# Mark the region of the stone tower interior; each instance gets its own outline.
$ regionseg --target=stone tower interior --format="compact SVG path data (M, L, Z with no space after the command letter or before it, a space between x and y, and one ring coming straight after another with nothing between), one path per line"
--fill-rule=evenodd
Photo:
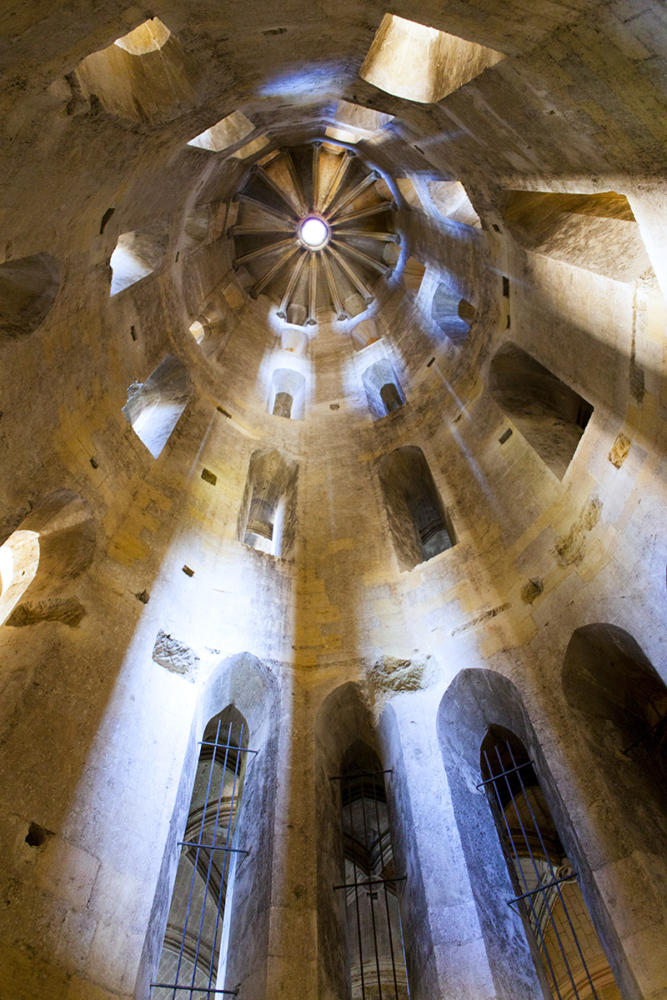
M2 97L0 289L0 702L1 786L0 997L4 1000L169 1000L237 996L242 1000L658 1000L667 997L665 762L665 330L667 282L664 74L666 8L653 0L397 0L389 10L374 0L341 0L341 4L162 0L148 10L111 0L5 0L0 13Z

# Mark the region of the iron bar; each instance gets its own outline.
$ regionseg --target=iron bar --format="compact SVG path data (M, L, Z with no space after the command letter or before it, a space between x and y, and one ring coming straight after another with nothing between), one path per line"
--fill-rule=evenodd
M354 772L344 775L331 776L329 780L333 781L337 780L346 781L360 777L370 777L379 774L389 774L393 773L393 769L386 769L388 770L383 770L371 772L367 771Z
M513 837L503 808L499 790L495 780L492 786L496 799L497 807L503 819L507 835L508 842L515 859L515 871L517 882L523 882L524 889L528 889L527 881L521 865L516 843ZM562 996L558 986L557 980L546 944L538 916L533 905L532 897L527 897L527 904L530 910L541 946L558 1000L562 1000ZM489 773L494 774L485 750L484 757Z
M396 975L396 968L393 943L393 939L386 881L383 879L383 888L385 907L385 913L387 924L393 978L394 982L395 1000L399 1000L398 995L398 985ZM380 821L378 797L374 794L374 799L376 823L380 853L380 871L385 871L384 860L384 853L383 838Z
M353 887L358 886L384 885L407 880L407 875L391 877L389 878L363 879L353 883L346 883L333 886L334 890L355 888Z
M508 905L512 906L515 903L530 896L536 895L542 892L546 892L554 886L560 883L572 881L576 879L578 873L574 873L549 882L539 886L535 889L520 895L507 901Z
M228 990L216 988L200 987L192 987L184 985L176 985L168 983L151 983L151 988L166 988L174 990L184 990L192 992L216 993L237 996L239 991L237 990Z
M533 764L532 760L527 760L526 762L519 765L503 771L497 774L493 774L492 777L481 782L476 785L477 789L481 788L488 784L495 782L499 778L514 773L520 769L525 768ZM488 764L488 757L487 762Z
M507 775L504 779L514 812L517 819L526 848L528 857L530 861L536 878L539 884L542 879L517 805L516 798L512 790ZM557 926L551 907L547 906L546 912L557 941L566 970L574 991L574 996L578 996L574 976L568 960L567 953ZM541 833L536 826L537 834L547 863L552 876L555 877L555 871L548 852L542 841ZM517 773L524 799L527 802L524 785L519 770ZM496 755L501 768L502 764L499 749L496 745ZM512 758L512 765L516 767L509 743L505 742ZM540 921L536 914L535 920ZM526 889L527 882L524 878Z
M220 749L232 749L241 752L256 754L260 751L235 745L219 744L203 740L198 742L198 745L216 747Z
M178 984L184 951L185 950L187 929L191 910L192 899L197 876L197 868L199 853L197 849L193 870L186 910L182 939L178 957L175 978L176 985ZM206 793L200 829L199 838L201 841L203 835L210 792L210 788L212 780L216 756L216 749L214 749L211 759ZM216 743L219 737L221 721L219 718L216 731ZM176 987L174 987L174 1000Z
M178 842L179 846L196 847L203 849L218 850L224 850L233 853L239 853L248 854L249 850L234 848L229 848L221 845L207 844L189 841Z
M206 903L208 896L214 855L211 851L208 863L203 895L196 947L193 962L191 985L194 985L199 957L204 920L206 912ZM214 821L212 841L216 841L218 829L221 804L224 790L224 783L230 749L226 749L224 765L221 772L220 787ZM224 884L226 869L227 857L224 855L223 870L221 877L221 885ZM228 746L231 742L232 722L230 721L227 739ZM240 759L237 753L236 758L236 768Z
M233 832L238 805L237 789L241 781L242 751L255 754L259 751L241 746L245 726L241 723L238 741L232 743L233 720L230 720L225 741L221 740L221 721L219 718L213 740L202 739L199 744L202 748L198 765L198 774L202 774L202 765L208 763L203 748L212 748L197 839L178 841L179 846L188 849L187 857L192 864L192 874L180 942L173 983L155 982L150 987L170 990L172 1000L176 1000L177 990L197 994L237 996L239 990L230 990L214 985L214 978L218 973L218 938L227 890L228 859L235 854L247 855L249 851L233 846ZM198 879L201 893L201 912L196 934L188 934L188 928L193 912L194 889ZM204 925L207 914L212 914L208 902L215 906L215 921L212 945L204 940ZM212 831L210 831L214 800L212 789L216 766L220 768L220 777ZM193 965L190 984L180 983L184 956ZM225 794L227 773L233 773L231 793ZM214 866L214 857L221 857L216 852L222 852L222 871ZM198 975L208 978L207 986L195 985ZM216 841L224 830L224 843ZM204 830L211 835L204 841ZM205 856L201 852L208 852L208 865Z
M223 897L224 879L224 870L227 864L229 845L234 819L234 807L237 781L239 770L240 758L237 754L234 776L231 800L230 814L226 834L223 873L221 877L216 910L216 916L213 941L209 966L209 985L212 978L214 965L220 919L224 903ZM242 742L243 730L243 725L242 723L239 742Z
M555 888L557 893L565 915L576 947L590 986L593 998L597 999L598 996L577 936L567 907L560 888L560 881L556 881ZM538 836L542 849L545 853L552 876L557 874L555 870L543 841L542 834L536 819L529 799L526 795L521 774L519 773L519 780L525 800L528 806L532 821ZM514 766L516 765L511 747L508 742L508 750ZM579 994L573 981L575 992L575 996Z
M378 1000L382 1000L382 988L377 937L377 932L374 905L374 895L369 892L369 896L371 915L371 919L375 956L376 973L378 986ZM361 797L363 822L364 828L364 842L370 856L370 851L367 826L365 799L364 777L362 778Z

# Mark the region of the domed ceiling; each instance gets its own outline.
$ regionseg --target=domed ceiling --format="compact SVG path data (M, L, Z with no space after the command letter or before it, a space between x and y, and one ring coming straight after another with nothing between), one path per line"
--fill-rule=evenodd
M319 319L345 319L363 312L375 299L378 282L392 273L398 259L400 238L394 226L395 205L389 185L379 172L369 168L355 152L329 143L317 142L278 151L255 166L237 196L238 216L230 231L235 243L234 268L245 267L251 276L250 293L254 298L263 292L279 306L277 316L297 325L315 324Z

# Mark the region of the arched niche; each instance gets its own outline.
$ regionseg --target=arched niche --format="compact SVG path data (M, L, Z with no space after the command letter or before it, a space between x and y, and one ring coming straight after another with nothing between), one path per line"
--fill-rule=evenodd
M303 419L305 402L305 378L303 374L293 369L281 368L273 371L268 411L275 416L279 416L289 419Z
M420 448L413 446L403 446L386 455L378 462L378 472L390 528L399 565L401 570L410 569L453 546L456 542L454 530L447 512L444 507L427 462Z
M187 108L194 95L188 67L183 50L175 37L158 18L151 18L107 47L84 58L74 72L83 96L90 101L97 100L108 113L139 123L169 121Z
M362 379L368 402L369 408L375 418L380 418L398 409L404 405L405 399L397 376L391 363L388 359L380 359L363 370Z
M162 266L168 245L168 231L165 223L160 222L141 230L129 232L120 235L110 259L112 274L110 289L110 296L114 296L151 274Z
M371 932L369 903L367 902L357 925L354 892L333 887L347 884L348 875L354 881L353 867L377 870L384 858L385 873L396 876L404 861L388 854L387 834L383 841L384 852L380 852L378 840L370 852L363 834L357 838L349 827L356 811L363 831L363 810L366 809L367 831L377 802L388 831L393 819L394 796L390 776L384 775L387 780L382 786L377 772L383 769L381 752L370 712L358 684L346 682L329 694L320 706L315 723L315 772L317 811L318 865L318 920L320 993L325 996L359 996L358 969L350 968L350 953L354 957L360 933L362 937L362 952ZM356 938L347 944L346 923L348 914L352 916ZM397 882L392 888L392 905L398 916L398 901L402 888ZM378 996L375 970L366 996ZM406 957L410 963L412 942L406 940ZM385 964L380 962L380 977L387 971ZM390 990L382 995L394 996L393 980ZM399 998L406 996L399 981ZM379 901L384 905L384 891ZM385 935L381 944L388 944ZM427 933L421 925L421 935ZM341 783L345 786L341 795Z
M128 400L122 411L135 433L155 459L159 456L185 409L192 393L192 388L186 367L178 358L168 355L148 377L144 383L132 383L128 390Z
M461 343L467 339L472 323L477 315L474 305L460 295L458 291L446 282L441 281L437 286L433 296L431 307L431 316L434 322L447 337L455 343Z
M95 522L87 502L80 496L68 490L60 490L48 495L38 503L0 547L0 625L7 621L11 624L11 615L25 596L32 601L47 598L66 581L77 577L89 567L93 558L96 540Z
M276 679L267 666L252 654L243 652L224 660L213 669L200 694L184 760L172 818L169 827L142 954L137 985L137 994L149 996L151 982L155 982L181 853L178 843L187 829L189 809L197 783L197 767L202 741L210 731L210 722L217 719L243 721L246 725L245 745L258 753L248 755L243 785L242 804L235 829L235 846L251 848L249 855L238 855L233 871L229 872L227 885L233 884L230 918L225 929L223 960L225 980L249 995L267 996L274 824L275 820L276 762L278 747L279 694Z
M606 815L613 822L606 835L613 835L617 852L619 839L624 845L625 854L643 857L645 866L655 880L659 869L667 879L667 706L667 687L634 638L622 628L606 623L594 623L577 629L570 640L564 660L562 680L564 694L571 710L581 744L586 748L586 769L593 768L604 789L604 796L609 805Z
M516 242L525 249L537 252L622 282L633 281L651 270L650 260L642 240L640 230L626 196L611 191L594 194L572 194L531 191L508 191L504 196L501 209L505 223Z
M489 386L492 397L511 419L542 460L558 478L562 479L593 412L591 404L525 351L513 344L505 343L491 360Z
M14 338L33 332L45 319L57 296L60 284L60 266L56 258L47 253L39 253L0 264L0 337Z
M294 553L296 526L296 494L298 474L298 464L285 458L276 450L265 449L253 452L250 459L245 489L238 522L238 537L245 545L278 557L289 559Z
M521 920L507 902L516 896L488 797L483 781L480 758L489 734L508 733L524 747L539 776L542 793L571 863L578 875L584 899L624 997L639 999L636 983L624 962L618 937L599 896L587 859L582 855L578 839L518 690L512 682L496 672L484 669L465 669L458 674L443 696L438 712L437 732L457 823L498 1000L543 1000L549 994L543 990Z

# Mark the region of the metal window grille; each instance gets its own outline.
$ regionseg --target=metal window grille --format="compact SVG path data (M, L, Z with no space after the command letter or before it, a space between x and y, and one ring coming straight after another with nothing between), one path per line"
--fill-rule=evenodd
M384 781L387 771L346 773L331 779L340 782L343 821L345 881L333 889L344 892L351 1000L409 1000L409 991L397 887L405 881L405 876L395 874Z
M542 978L553 1000L603 1000L621 999L577 882L577 873L572 870L541 791L534 767L520 741L514 737L482 749L483 780L477 787L486 789L517 895L507 903L520 914L531 939L532 949L542 967Z
M234 844L234 834L247 755L257 753L244 746L244 724L232 720L225 728L220 717L210 739L200 741L201 748L190 810L183 839L179 844L181 851L167 927L156 981L151 984L153 1000L178 1000L183 997L196 998L235 996L239 990L226 988L220 980L224 977L219 959L225 924L230 916L224 912L228 885L233 877L237 856L249 853Z

